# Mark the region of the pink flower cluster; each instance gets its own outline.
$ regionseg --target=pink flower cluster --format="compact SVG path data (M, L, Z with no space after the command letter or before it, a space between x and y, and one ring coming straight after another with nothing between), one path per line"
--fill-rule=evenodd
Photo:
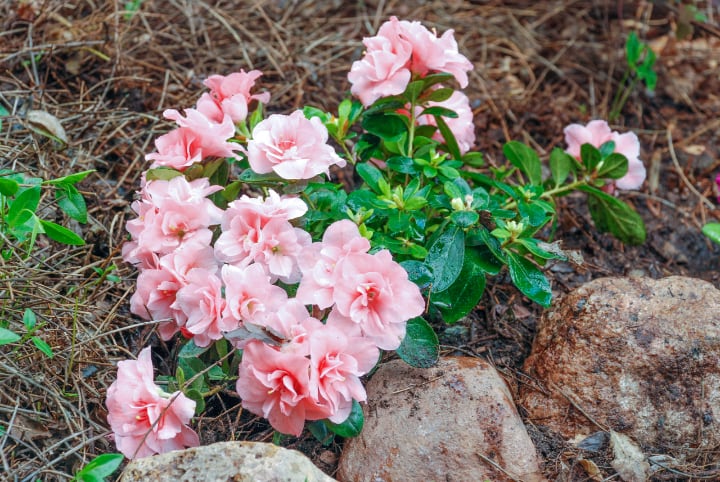
M107 397L108 421L114 433L114 437L117 448L129 459L138 458L199 445L199 436L187 425L194 413L196 403L178 391L169 395L154 383L153 367L150 348L145 348L140 353L137 360L127 360L119 362L117 378L108 389Z
M459 53L453 30L448 30L440 38L418 22L401 21L394 17L381 26L376 36L363 39L366 51L362 59L353 63L348 79L352 85L351 91L367 107L381 97L397 95L403 92L414 75L422 77L430 73L443 72L452 74L463 89L468 83L467 72L472 69L472 65L466 57Z
M157 138L155 142L156 152L147 155L146 159L154 162L151 167L169 167L183 171L193 164L199 163L208 158L217 157L235 157L237 152L242 150L241 145L228 141L235 136L235 123L244 121L247 116L249 103L254 100L267 103L270 94L250 94L255 82L262 74L255 70L248 73L243 71L226 76L214 75L205 80L205 85L211 89L209 93L204 93L199 100L196 109L186 109L184 118L178 111L171 109L165 111L163 116L176 122L179 127Z
M637 135L631 131L623 134L611 130L607 122L603 120L593 120L585 126L578 124L571 124L564 128L565 140L568 147L565 151L580 161L581 148L583 144L590 144L597 148L609 141L615 142L615 152L622 154L628 159L628 171L626 175L614 181L610 186L610 192L614 187L625 190L638 189L646 178L646 170L643 163L639 158L640 152L640 145Z

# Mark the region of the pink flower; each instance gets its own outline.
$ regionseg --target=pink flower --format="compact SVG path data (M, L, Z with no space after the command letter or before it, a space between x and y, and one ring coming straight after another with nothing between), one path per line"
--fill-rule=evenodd
M327 144L328 136L327 129L318 118L307 119L300 110L288 116L275 114L257 124L252 133L252 138L248 144L248 160L252 170L260 174L274 172L284 179L309 179L322 173L329 175L329 169L331 165L345 166L345 161L337 155L332 147Z
M718 174L715 180L717 187L718 187L718 191L720 191L720 174ZM718 201L720 204L720 194L718 197Z
M208 118L199 111L192 109L185 109L186 117L182 117L178 111L170 109L164 112L165 117L176 121L180 127L156 139L155 144L157 152L146 155L147 160L154 161L151 167L166 166L182 171L194 163L198 163L209 157L236 157L235 151L241 151L242 147L238 144L227 141L235 135L234 124L229 116L225 116L217 122Z
M467 95L455 90L447 100L440 102L428 102L428 107L437 106L449 109L457 113L458 117L454 118L446 117L443 118L455 137L457 141L460 152L464 154L470 150L475 144L475 132L473 120L473 114ZM435 117L428 115L423 116L419 116L417 120L419 125L431 125L436 126ZM444 138L438 130L433 136L434 139L444 143ZM418 113L422 111L423 107L417 107Z
M239 72L232 73L227 76L213 75L207 78L204 83L211 91L202 95L197 104L197 110L216 122L222 122L224 115L228 115L235 123L243 121L247 118L248 106L253 99L266 104L270 98L270 94L266 92L261 94L251 94L250 91L258 78L263 74L259 70L253 70L247 73L243 69Z
M223 189L221 186L211 186L206 177L189 182L181 175L168 181L156 180L147 182L142 192L142 200L132 205L139 217L128 222L126 226L132 237L134 244L132 249L122 254L126 260L139 260L146 259L149 252L160 254L167 254L182 244L195 238L208 245L212 234L208 226L219 224L222 218L222 211L213 204L206 196Z
M353 63L348 79L352 85L351 92L359 98L364 105L368 106L381 97L400 94L405 90L413 75L423 77L429 73L444 72L452 74L463 89L468 83L467 72L472 69L472 65L465 56L460 54L452 30L447 31L440 38L418 22L399 21L395 16L381 26L376 36L363 39L367 51L362 59Z
M366 253L370 248L370 242L361 236L357 227L354 223L348 220L342 220L334 223L328 227L323 236L322 242L314 243L303 250L298 258L299 266L303 275L296 294L297 298L307 304L313 304L322 309L328 308L334 303L333 296L333 291L336 280L337 267L346 256L355 253Z
M405 324L408 319L421 315L425 308L424 301L417 286L409 280L406 272L401 266L394 262L389 251L383 250L371 255L362 253L349 255L343 260L333 293L336 308L340 315L348 318L359 325L364 336L369 337L380 349L393 350L399 346L405 333Z
M179 290L176 294L176 302L170 307L180 312L183 319L179 324L183 326L188 333L192 334L195 344L200 347L209 346L213 341L221 339L224 332L233 330L239 326L239 322L231 318L222 317L227 303L223 297L221 280L216 276L204 270L193 270L188 275L188 284Z
M310 395L309 386L310 360L305 356L292 352L287 352L273 348L259 341L252 341L244 348L236 389L242 400L243 407L253 413L268 419L273 428L283 433L299 436L302 432L306 420L320 420L328 417L331 413L329 408L318 404Z
M256 324L262 324L265 318L279 309L287 300L287 295L284 289L270 283L270 278L260 264L252 264L243 268L230 265L222 266L222 278L225 284L225 294L227 302L223 315L227 318L233 319L236 323L245 322Z
M138 458L199 445L199 436L187 425L194 414L195 403L179 391L171 394L166 393L154 383L150 348L145 348L140 353L137 360L119 361L117 378L108 389L106 403L108 410L108 422L113 430L116 447L129 459Z
M324 325L317 321L308 335L310 351L311 367L309 389L311 396L321 404L330 406L332 415L328 416L329 420L335 423L342 423L350 414L353 399L360 401L366 401L366 392L359 377L371 371L379 359L379 351L371 340L348 334L336 326Z
M632 131L622 134L611 130L606 121L600 120L593 120L585 126L578 124L567 125L564 130L566 142L568 146L566 152L579 160L581 159L581 145L590 144L597 148L609 141L615 141L615 152L622 154L628 159L628 171L626 175L614 181L614 186L624 190L640 188L646 176L646 171L642 162L639 158L640 152L640 145L637 137Z

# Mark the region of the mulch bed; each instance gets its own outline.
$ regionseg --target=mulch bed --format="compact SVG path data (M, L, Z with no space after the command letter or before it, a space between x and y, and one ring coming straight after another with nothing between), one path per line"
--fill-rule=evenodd
M419 20L441 32L453 27L460 49L475 65L466 92L473 103L478 144L490 165L501 163L501 144L512 139L528 142L545 154L563 141L562 128L570 123L605 117L623 71L625 34L634 29L658 51L658 88L653 94L640 89L632 94L615 128L637 131L649 177L641 191L624 194L647 222L648 238L643 246L627 247L594 229L581 195L561 199L554 237L584 256L583 267L554 264L547 269L557 296L593 278L616 275L663 276L681 274L705 279L720 287L720 250L699 233L702 225L719 217L713 180L720 167L720 9L716 2L692 2L708 20L688 22L676 2L551 1L547 2L378 1L310 1L270 0L257 2L145 0L133 15L122 10L124 2L33 0L0 4L0 105L12 112L0 134L0 166L51 178L90 168L98 171L80 185L88 201L91 223L80 228L89 245L70 249L51 244L40 245L27 260L16 256L0 265L0 299L4 317L16 316L29 306L44 316L43 338L55 349L55 358L47 359L31 346L0 354L0 424L11 429L0 440L4 473L20 479L63 480L97 454L115 450L108 438L103 397L115 374L114 364L150 343L157 348L156 367L165 374L173 372L169 360L174 347L161 342L146 323L130 315L128 307L136 273L119 258L126 220L134 216L129 209L154 138L171 127L161 116L163 109L193 106L208 74L257 69L264 71L262 86L271 92L270 112L289 112L306 104L331 109L350 91L346 78L351 62L362 55L361 40L391 15ZM503 273L489 281L483 300L472 315L453 327L438 326L445 352L483 356L495 363L513 385L531 343L540 309L521 296ZM224 440L272 440L272 429L264 422L238 410L236 396L229 392L215 395L197 425L204 444ZM534 427L531 431L547 461L547 475L554 479L563 460L573 466L573 480L588 480L571 449ZM29 109L44 110L61 120L71 142L64 150L27 128L26 114ZM329 474L335 470L340 444L323 447L309 437L285 439L284 445L301 450ZM114 265L122 281L110 284L97 273ZM675 36L677 29L693 31L680 40Z

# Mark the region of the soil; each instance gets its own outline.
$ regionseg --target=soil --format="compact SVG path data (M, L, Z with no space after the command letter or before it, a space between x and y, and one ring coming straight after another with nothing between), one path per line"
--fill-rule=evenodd
M639 191L620 194L643 216L648 232L647 243L631 248L594 229L582 195L560 199L558 224L547 234L583 256L582 267L553 262L546 269L557 297L596 277L642 275L657 278L677 273L705 279L720 287L720 248L703 237L700 227L719 218L714 178L720 169L720 6L717 2L495 1L484 2L371 0L355 1L260 0L256 2L159 0L128 2L140 6L135 13L122 11L126 2L31 0L0 4L0 106L11 112L0 133L0 168L22 169L45 178L91 168L98 171L80 185L88 200L91 223L78 228L89 246L70 250L47 244L32 259L40 268L27 268L15 290L42 307L58 298L67 308L71 285L80 284L88 295L81 306L83 340L76 348L73 319L64 310L51 310L45 335L59 353L49 361L28 350L19 360L2 353L0 421L21 427L22 434L1 439L5 471L19 478L64 479L97 454L114 450L107 438L103 397L114 376L114 363L153 344L159 372L172 373L168 355L174 350L128 312L135 274L119 257L129 209L154 138L171 128L161 115L164 109L194 105L207 75L254 69L263 70L262 86L271 92L270 112L289 112L306 104L332 110L349 90L346 73L362 52L361 37L372 34L389 15L418 20L441 33L452 27L460 49L475 65L467 92L474 109L478 148L491 165L502 163L501 144L512 139L528 142L546 156L562 140L565 125L606 117L624 71L624 38L633 30L657 52L658 89L634 89L613 128L637 132L649 178ZM490 279L481 303L471 315L454 326L437 326L445 354L461 353L488 358L514 386L523 381L520 368L529 351L541 309L516 291L504 273ZM196 425L204 443L225 440L272 441L273 431L265 422L237 409L238 398L229 391L214 396ZM538 427L529 427L553 480L563 464L573 467L562 480L588 480L578 452ZM65 150L28 130L27 110L41 109L60 119L70 143ZM283 445L303 451L322 469L333 475L342 442L323 447L310 436L282 440ZM92 269L116 265L120 283L102 283ZM52 256L65 271L51 272L40 257ZM46 368L42 383L31 376L41 361ZM42 287L41 302L26 294ZM35 406L44 416L31 416ZM610 475L608 463L597 462Z

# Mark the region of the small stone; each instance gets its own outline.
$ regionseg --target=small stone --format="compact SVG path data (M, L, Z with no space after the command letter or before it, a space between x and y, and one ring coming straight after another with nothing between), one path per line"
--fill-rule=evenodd
M258 481L277 482L333 482L334 480L315 467L309 459L299 452L283 448L272 444L255 442L222 442L138 459L130 462L122 475L121 482L180 482L231 481L244 482Z
M535 449L517 412L506 384L493 367L484 360L470 357L451 357L441 359L436 366L429 369L415 369L398 360L382 365L367 384L368 404L364 407L365 423L362 433L356 438L347 440L339 464L338 479L347 482L395 482L411 480L475 481L490 480L497 482L519 479L528 482L543 481Z
M705 281L681 277L670 277L658 280L647 278L605 278L592 281L568 294L543 315L538 325L538 333L523 369L546 390L541 392L529 384L521 386L519 403L527 410L529 419L569 439L577 439L597 431L599 426L625 434L636 441L645 452L662 453L684 446L712 446L720 442L720 357L720 292Z

